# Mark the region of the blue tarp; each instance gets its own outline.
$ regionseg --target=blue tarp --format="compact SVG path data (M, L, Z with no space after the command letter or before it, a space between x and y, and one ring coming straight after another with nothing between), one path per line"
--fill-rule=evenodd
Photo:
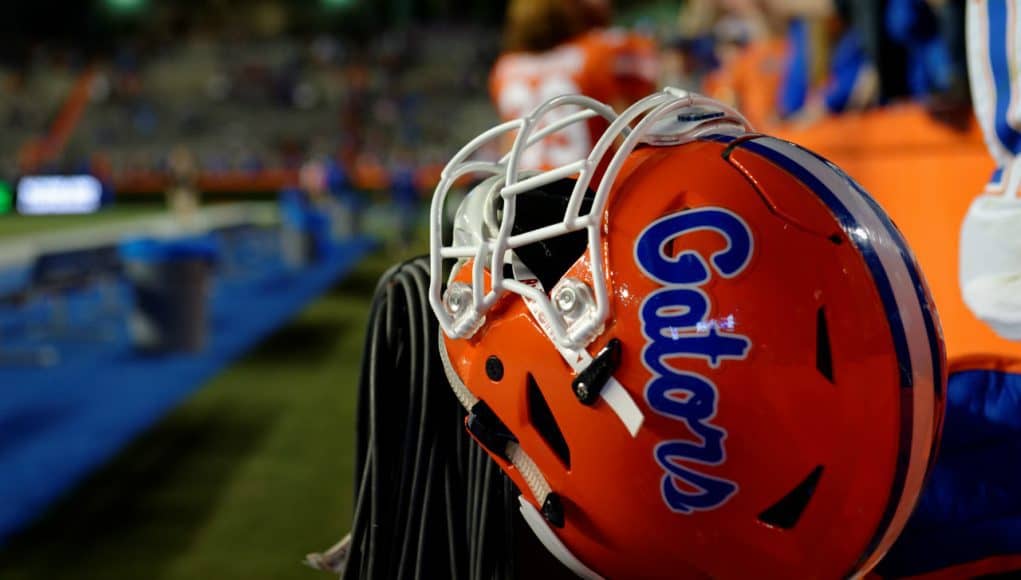
M336 247L322 261L298 271L275 265L257 276L217 281L211 303L210 335L207 348L202 353L154 356L136 354L123 327L112 341L76 342L73 346L60 344L61 364L47 368L0 368L0 543L35 519L53 502L198 389L203 383L287 321L355 266L373 246L369 240L359 240Z

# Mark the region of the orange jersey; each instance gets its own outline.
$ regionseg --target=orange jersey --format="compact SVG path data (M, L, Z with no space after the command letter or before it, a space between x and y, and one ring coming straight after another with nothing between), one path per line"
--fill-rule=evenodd
M654 91L657 72L656 50L652 41L644 37L611 29L591 31L544 53L509 53L499 57L490 77L491 96L501 117L506 120L520 118L550 98L566 94L583 94L619 107L626 106ZM607 125L602 119L592 119L587 126L576 124L547 138L543 143L526 151L522 164L531 169L549 169L584 157ZM553 114L566 115L568 111L560 110ZM556 121L551 115L544 122Z
M778 96L784 73L784 62L787 50L787 42L781 38L752 43L707 78L703 90L705 94L738 108L752 124L756 128L768 126L775 120L778 107Z

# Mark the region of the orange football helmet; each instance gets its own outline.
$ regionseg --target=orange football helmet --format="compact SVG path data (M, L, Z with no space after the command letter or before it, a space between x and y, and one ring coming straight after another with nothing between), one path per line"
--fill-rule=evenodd
M857 184L827 161L788 142L753 133L738 112L704 97L669 88L639 102L617 117L607 106L579 95L555 98L526 117L497 126L466 145L447 165L431 205L431 302L443 332L442 358L456 395L469 411L466 427L519 488L521 513L546 548L582 577L644 578L715 577L837 577L860 573L874 566L900 532L917 499L937 443L943 408L945 358L939 320L915 259L889 218ZM559 129L599 114L611 124L588 156L542 174L518 171L523 150ZM450 232L443 204L452 185L467 174L488 176L460 204ZM497 162L472 160L472 154L487 142L516 130L512 152ZM537 123L547 112L564 106L570 113L551 126Z

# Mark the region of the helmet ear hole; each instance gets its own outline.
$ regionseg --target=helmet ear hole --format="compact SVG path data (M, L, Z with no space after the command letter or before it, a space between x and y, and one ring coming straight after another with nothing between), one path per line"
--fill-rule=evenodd
M762 512L758 517L759 521L771 526L787 530L792 529L797 523L813 496L823 472L823 465L814 468L810 474L788 493L774 504Z
M583 230L569 233L543 240L517 248L515 252L519 260L532 272L547 291L554 287L567 271L584 253L588 245L587 233ZM512 233L518 235L563 221L576 181L566 177L537 189L516 195L516 215ZM588 189L579 208L579 215L586 215L591 209L594 193Z
M527 376L526 393L529 419L536 431L544 440L566 469L570 469L571 463L570 450L561 430L533 376L530 372Z

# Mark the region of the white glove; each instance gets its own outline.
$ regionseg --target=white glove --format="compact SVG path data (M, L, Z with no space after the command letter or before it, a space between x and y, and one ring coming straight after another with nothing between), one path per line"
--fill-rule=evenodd
M969 209L962 226L960 250L960 282L964 302L978 318L990 325L997 334L1008 339L1021 341L1021 198L984 195L976 199Z

